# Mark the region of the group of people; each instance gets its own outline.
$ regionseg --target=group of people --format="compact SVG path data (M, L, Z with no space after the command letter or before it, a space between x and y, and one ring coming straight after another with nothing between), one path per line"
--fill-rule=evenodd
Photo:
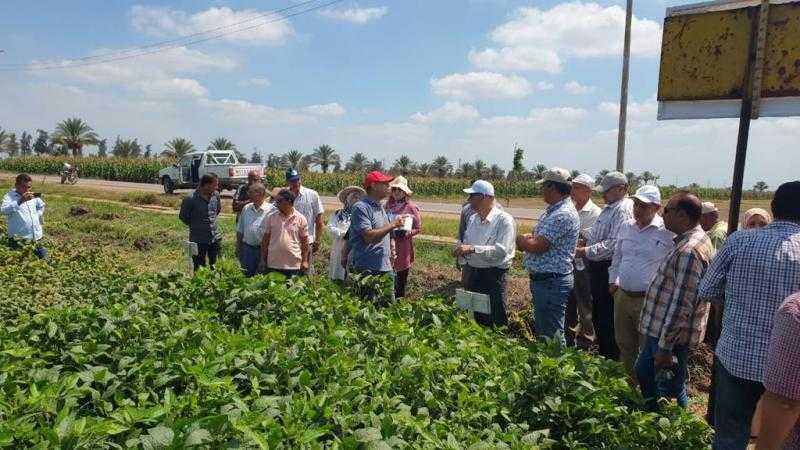
M371 172L365 178L364 187L350 186L343 189L336 195L343 206L330 215L327 228L332 238L328 275L332 280L345 281L351 273L388 276L393 282L392 296L405 297L409 274L415 260L414 239L421 229L421 218L418 208L411 199L413 193L404 177L392 177L379 172ZM313 272L313 258L318 254L323 231L323 205L317 192L302 185L302 176L296 169L289 169L285 175L287 186L269 192L257 173L251 171L246 185L241 186L234 195L232 206L236 216L236 253L245 275L250 276L260 273L279 272L289 277L305 275ZM221 235L217 222L221 209L218 181L212 173L201 178L198 189L182 201L180 219L190 228L189 240L197 245L197 253L193 258L195 269L207 264L213 266L221 248Z
M741 230L727 237L727 224L719 220L719 212L715 205L687 192L678 192L663 203L660 189L646 184L629 197L627 176L612 171L596 186L593 177L584 174L571 178L567 169L551 168L539 182L547 206L531 233L517 236L513 218L495 202L493 185L480 179L464 192L470 196L462 214L462 228L454 254L458 256L466 289L490 296L491 314L475 313L479 324L506 325L506 278L516 248L524 252L523 267L528 271L533 302L534 330L537 336L589 349L596 344L599 355L622 362L632 382L638 384L649 410L658 410L660 398L674 398L682 408L688 405L687 384L689 351L704 339L712 310L711 326L718 335L711 417L716 430L714 449L745 449L749 441L754 412L761 397L759 448L798 448L800 433L795 427L800 413L800 182L784 183L773 195L772 214L760 208L746 211ZM605 205L602 209L590 199L594 190L601 192Z
M507 278L517 249L524 253L522 265L529 274L536 336L587 349L595 347L601 356L622 362L632 382L639 385L648 409L658 410L660 397L672 398L686 408L689 351L704 338L715 347L715 365L709 416L715 428L714 449L746 449L758 404L759 448L800 448L800 251L800 180L783 184L775 191L770 212L758 208L745 212L741 230L729 235L715 205L687 192L677 192L664 202L657 186L642 186L630 197L627 177L618 171L606 174L596 187L594 177L584 174L572 178L566 169L552 168L538 181L546 208L530 233L518 235L514 218L497 203L493 184L479 179L463 191L469 196L462 210L457 243L453 250L466 290L489 296L489 313L475 313L475 320L486 327L507 325ZM371 171L360 186L349 186L337 194L342 206L327 220L332 243L328 276L341 282L353 274L386 276L393 284L393 296L403 297L414 258L414 238L421 230L421 218L406 179ZM286 172L287 186L269 191L255 172L235 195L233 205L236 216L236 252L245 275L278 271L289 277L309 274L320 248L324 209L318 193L302 185L302 176L292 168ZM194 266L214 265L221 248L221 231L217 222L222 207L215 175L204 175L199 186L181 205L180 218L189 228L189 240L197 245ZM37 255L44 258L48 252L40 244L45 203L31 191L31 177L20 173L12 191L3 196L2 212L7 218L11 246L34 240ZM601 208L591 200L597 190L606 204Z

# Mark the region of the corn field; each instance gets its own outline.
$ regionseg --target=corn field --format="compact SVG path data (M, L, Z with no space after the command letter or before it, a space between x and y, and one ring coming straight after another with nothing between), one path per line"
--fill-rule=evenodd
M80 177L120 181L148 183L157 183L159 170L173 163L172 159L133 159L90 157L55 157L30 156L0 160L0 170L17 173L24 172L34 174L59 174L65 161L78 167ZM446 177L447 178L410 176L409 185L416 195L427 197L462 197L464 188L469 186L470 180L462 178ZM305 172L303 184L324 194L332 195L348 185L362 185L363 175L352 173L333 173ZM539 190L534 180L502 180L492 180L498 198L515 198L539 196ZM721 188L692 188L691 190L704 199L730 199L730 190ZM285 185L283 170L271 170L266 173L265 181L269 187ZM745 191L743 198L748 199L769 199L773 195L769 192ZM679 188L670 186L661 188L663 197L667 198Z

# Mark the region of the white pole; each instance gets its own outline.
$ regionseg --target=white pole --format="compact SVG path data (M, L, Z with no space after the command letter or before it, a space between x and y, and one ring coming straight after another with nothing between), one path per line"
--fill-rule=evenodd
M627 105L628 101L628 89L629 71L630 53L633 0L627 0L626 17L626 24L624 40L623 65L621 87L620 113L619 118L616 170L620 172L624 172L624 158L626 138Z

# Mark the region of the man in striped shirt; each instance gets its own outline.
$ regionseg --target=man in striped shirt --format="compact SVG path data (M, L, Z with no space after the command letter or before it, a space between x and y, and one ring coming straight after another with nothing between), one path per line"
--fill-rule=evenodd
M715 426L715 449L745 449L750 436L750 426L756 405L764 391L764 372L770 334L776 310L786 297L800 290L800 180L780 185L772 201L773 223L761 229L738 231L729 237L715 258L699 289L700 298L711 300L718 307L723 307L721 335L716 347L714 420Z
M666 228L676 234L675 246L658 268L654 278L648 287L638 329L646 339L636 364L636 372L648 410L658 410L658 397L676 398L678 405L685 408L688 403L686 383L688 373L687 366L689 348L702 341L708 315L708 303L699 300L697 293L702 278L714 255L712 243L699 224L702 209L700 200L694 194L680 193L672 197L664 210L664 224Z

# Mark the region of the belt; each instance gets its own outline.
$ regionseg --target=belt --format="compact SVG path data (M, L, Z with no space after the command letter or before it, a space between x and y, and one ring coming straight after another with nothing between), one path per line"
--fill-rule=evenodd
M260 249L261 247L260 245L256 246L243 242L243 245L250 247L254 249Z
M565 277L572 273L566 273L562 274L558 273L533 273L528 275L531 281L544 281L544 280L560 278Z
M636 292L628 291L624 289L620 288L619 288L621 292L622 292L628 296L634 298L644 298L646 295L646 291Z

